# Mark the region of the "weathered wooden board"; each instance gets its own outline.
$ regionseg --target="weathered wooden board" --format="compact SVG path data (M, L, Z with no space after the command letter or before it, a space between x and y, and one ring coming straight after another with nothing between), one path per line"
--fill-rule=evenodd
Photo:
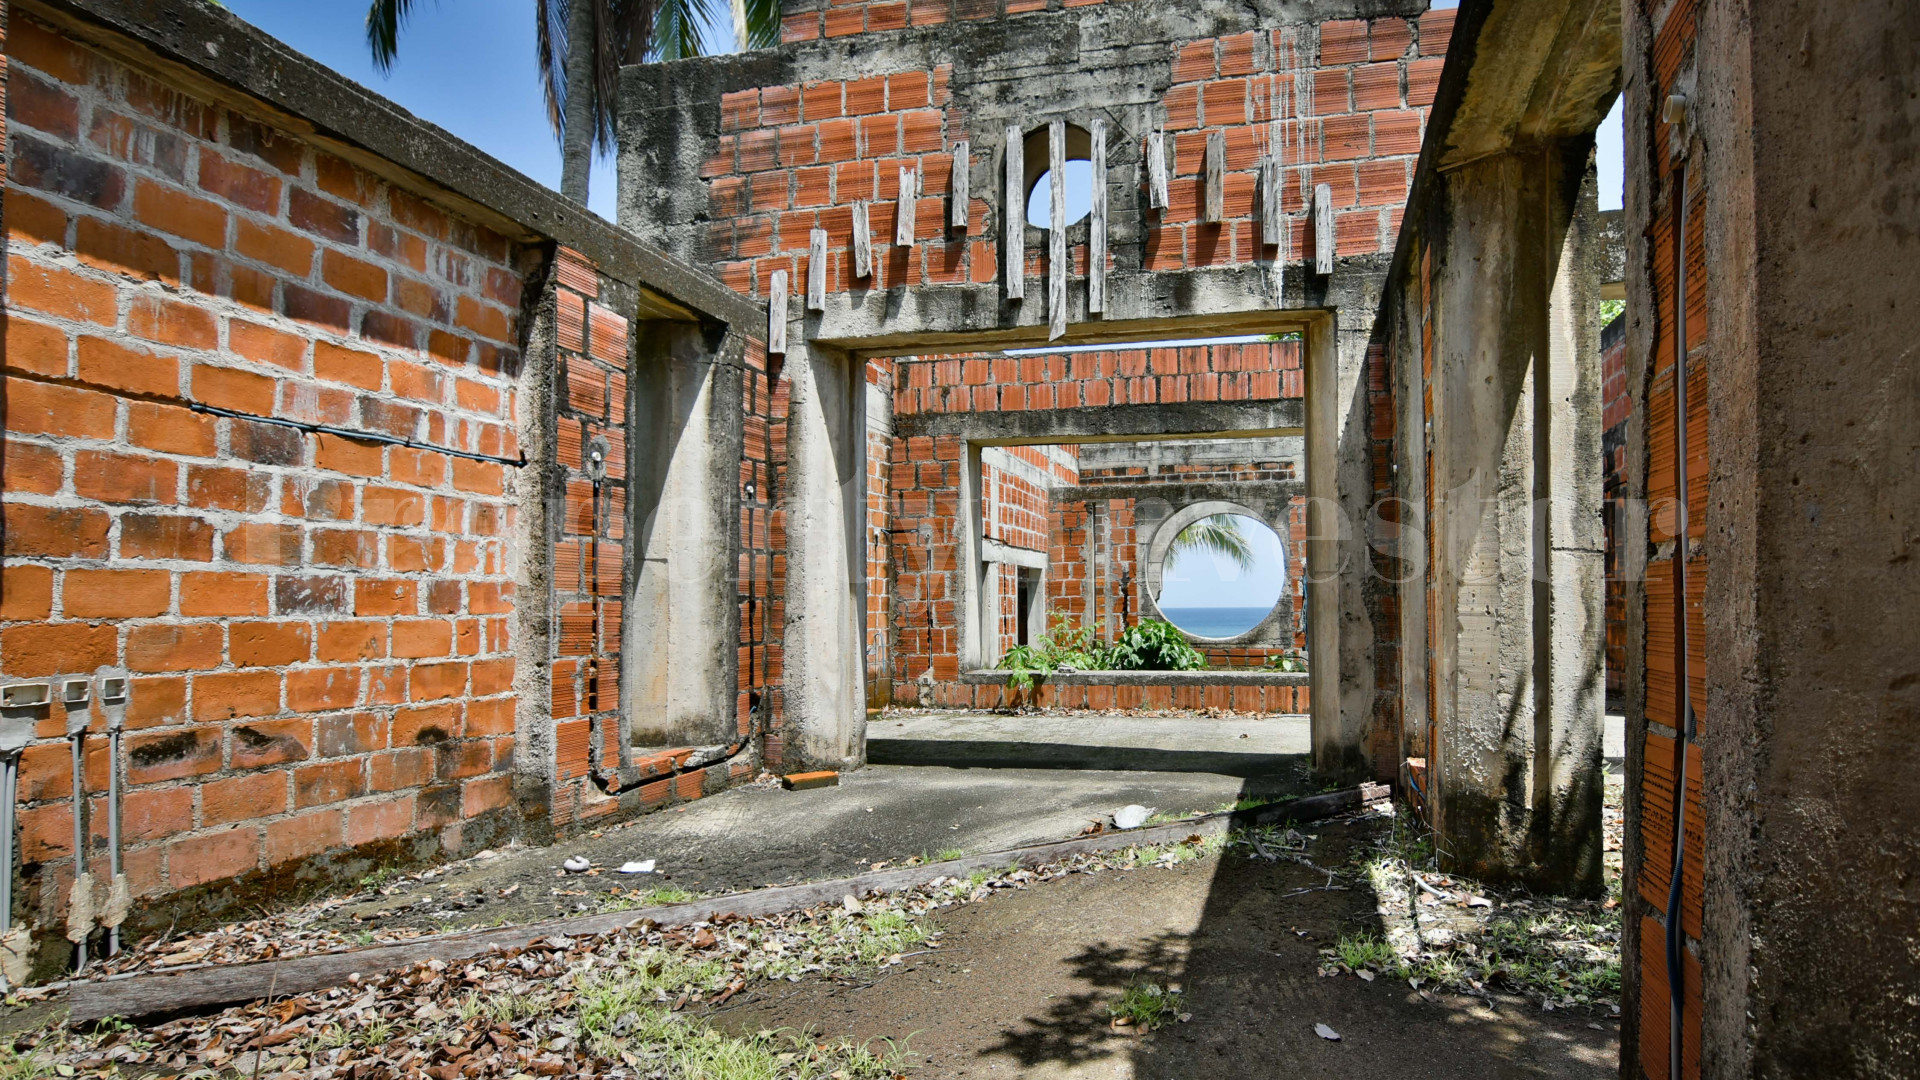
M787 293L788 287L787 270L781 269L772 272L768 289L768 316L769 320L767 349L770 354L784 354L787 350Z
M1337 244L1330 184L1319 184L1314 189L1314 214L1315 268L1317 275L1330 275L1333 271Z
M1107 266L1108 210L1106 143L1107 131L1104 119L1096 119L1090 124L1092 175L1091 204L1087 263L1088 311L1095 314L1103 312Z
M1370 783L1356 788L1310 796L1241 813L1220 814L1164 825L1033 846L807 884L753 891L686 903L424 938L402 944L251 964L216 966L174 973L140 975L124 980L74 983L64 992L72 1023L118 1016L129 1020L210 1011L275 995L295 995L342 984L354 973L366 976L432 959L453 962L496 949L514 949L554 935L570 937L608 933L645 919L663 926L685 925L723 915L764 916L877 892L907 890L946 876L962 877L974 871L1055 862L1077 855L1219 834L1232 828L1317 820L1386 799L1388 788Z
M827 231L820 228L810 230L806 304L807 310L818 312L825 310L826 302L827 264Z
M1065 121L1055 120L1049 124L1049 221L1048 278L1049 340L1057 340L1066 333L1068 284L1071 274L1066 233L1065 198Z
M1225 134L1221 130L1208 133L1205 150L1204 171L1204 204L1203 221L1210 223L1225 222L1224 186L1225 170Z
M1002 216L1004 227L1002 249L1006 297L1010 300L1022 300L1024 295L1025 233L1024 148L1023 136L1019 126L1009 125L1005 129L1005 154Z
M1169 202L1169 181L1164 132L1156 129L1148 134L1146 152L1149 205L1152 209L1167 209Z
M964 232L969 225L970 178L971 167L970 152L970 139L957 141L953 150L950 186L949 225Z
M919 175L917 167L901 167L899 171L898 207L896 213L896 227L895 242L897 246L912 247L915 241L916 223L915 219L919 193Z
M873 244L867 202L854 202L851 209L854 267L854 276L858 279L866 279L871 276L873 263Z

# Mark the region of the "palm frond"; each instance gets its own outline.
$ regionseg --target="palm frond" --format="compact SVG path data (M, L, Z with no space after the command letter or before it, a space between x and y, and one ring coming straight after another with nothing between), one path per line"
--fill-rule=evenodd
M1251 572L1254 568L1255 562L1251 546L1234 517L1230 515L1213 515L1190 524L1177 535L1169 549L1169 554L1176 555L1189 551L1204 551L1227 558L1233 562L1243 571Z
M780 44L782 28L782 6L779 0L744 0L748 35L744 48L751 49L771 48Z
M366 35L372 59L377 70L383 75L389 75L396 59L399 31L411 13L414 0L371 0L366 17Z
M701 55L700 19L702 0L660 0L654 23L653 46L654 58L660 60L682 59Z
M536 49L540 82L550 125L558 140L564 145L565 123L568 0L536 0L534 7L536 18Z

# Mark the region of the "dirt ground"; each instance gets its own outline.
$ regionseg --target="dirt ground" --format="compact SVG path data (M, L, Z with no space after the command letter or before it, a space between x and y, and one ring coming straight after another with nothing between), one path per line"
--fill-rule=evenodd
M942 912L942 944L863 984L839 985L819 980L760 989L711 1016L717 1026L743 1034L764 1028L807 1027L823 1037L906 1040L917 1077L984 1076L1184 1078L1413 1075L1445 1078L1608 1077L1617 1073L1618 1021L1606 1012L1543 1011L1534 1003L1498 995L1474 998L1418 992L1401 980L1318 975L1322 949L1343 934L1379 930L1373 895L1365 889L1299 892L1326 884L1326 877L1303 865L1215 855L1180 865L1074 876ZM1135 981L1179 984L1192 1019L1141 1037L1110 1028L1107 1006ZM1326 867L1342 862L1379 822L1323 826L1312 857ZM1317 1036L1314 1025L1325 1024L1342 1036L1337 1043Z

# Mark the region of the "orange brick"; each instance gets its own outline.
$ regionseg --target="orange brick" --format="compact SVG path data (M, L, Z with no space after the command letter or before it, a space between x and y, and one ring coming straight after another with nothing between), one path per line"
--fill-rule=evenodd
M417 665L410 670L409 696L412 701L426 701L458 696L466 691L468 665L461 663Z
M177 889L238 876L258 868L260 853L260 836L257 828L234 828L207 835L176 840L167 846L168 884Z
M121 828L123 840L138 842L151 840L189 831L193 828L193 791L186 787L129 791L122 795ZM106 796L102 795L91 798L91 834L99 841L107 837L108 815ZM104 770L100 782L106 780Z
M16 677L32 677L76 671L88 671L114 661L117 646L115 628L107 624L72 623L30 623L14 626L0 632L0 652L7 674Z
M419 658L448 656L452 650L452 623L441 619L399 620L393 623L391 653L395 658Z
M303 337L239 319L232 319L229 325L229 346L233 352L247 359L297 372L305 370L307 340Z
M345 815L341 809L317 811L270 823L266 827L266 858L270 866L317 854L342 843Z
M305 760L311 756L312 723L304 718L283 720L261 720L235 726L232 730L233 740L231 764L236 769L262 767Z
M171 461L95 451L80 451L74 457L74 491L83 497L114 503L172 503L175 498L179 468Z
M386 623L369 620L324 622L320 623L317 653L317 660L333 663L377 659L386 656Z
M132 334L150 341L187 348L210 349L217 344L217 326L212 313L192 304L176 302L142 293L133 299L128 316L128 329Z
M504 775L468 781L462 789L462 817L471 818L488 811L508 807L512 803L511 780Z
M271 488L271 478L259 472L246 469L205 466L189 466L185 500L197 508L230 510L252 513L265 509Z
M278 211L281 182L278 177L204 150L199 155L199 183L203 190L219 196L227 201L264 214L272 215Z
M358 758L299 767L294 772L294 804L296 809L341 802L365 793L364 767Z
M276 398L276 382L273 378L233 368L196 364L192 372L192 397L203 403L254 415L273 416Z
M380 444L359 441L322 433L316 438L315 464L321 468L367 477L379 477L384 469L384 447Z
M179 367L177 359L129 349L103 338L81 336L77 344L79 379L92 384L135 393L177 397L179 393Z
M125 560L146 559L175 559L206 562L212 559L215 532L213 526L203 519L195 516L158 513L129 513L121 517L120 557Z
M347 708L359 703L362 690L361 668L356 667L330 667L295 671L287 675L288 706L298 712L326 711Z
M35 310L57 317L112 326L117 320L117 301L114 287L67 270L33 263L15 254L8 259L8 306Z
M311 273L316 245L313 241L287 230L242 219L236 223L234 252L304 278Z
M126 736L127 776L131 785L150 784L218 771L221 767L221 736L218 728L201 727L180 731L140 733Z
M8 488L17 493L56 494L63 485L64 466L58 451L52 448L32 445L15 439L6 441L0 447L0 475L6 476Z
M44 620L50 616L52 595L52 569L40 566L18 564L6 567L0 573L0 621Z
M411 831L415 799L410 795L394 801L359 805L348 808L347 843L358 845L404 836Z
M400 579L379 579L365 578L355 582L355 613L364 616L387 616L417 613L419 609L416 585L412 582Z
M8 319L5 331L5 364L10 369L63 378L69 373L69 348L67 335L59 328L15 317Z
M131 400L128 404L128 439L136 446L161 452L198 457L214 457L217 453L216 425L212 417L174 406Z
M264 575L231 573L206 572L182 574L180 589L180 613L184 616L232 616L265 615L268 611L267 589L269 580Z
M115 411L114 399L108 395L89 390L7 378L6 425L10 432L25 434L49 434L83 438L110 439L114 435Z
M234 622L229 625L229 657L236 666L281 666L307 660L312 652L312 626L304 622L263 621L259 622Z
M65 572L62 585L62 608L65 615L74 618L121 618L148 617L164 614L171 606L171 574L163 570L97 570L76 569Z
M288 807L288 774L284 771L269 771L208 782L200 786L201 810L201 824L208 827L283 813Z
M153 625L137 627L130 632L127 642L127 665L131 670L142 672L190 671L220 666L224 649L224 633L219 625L193 624L189 625Z
M198 675L194 678L193 689L195 718L202 721L215 721L238 717L254 717L270 715L280 711L281 676L275 672L246 672Z
M383 382L383 367L380 358L372 353L346 348L327 341L317 341L314 352L314 373L317 377L331 381L346 383L368 389L380 389Z
M138 220L163 232L191 240L211 248L222 249L226 246L227 213L221 205L141 178L136 185L134 199L134 213Z
M321 266L323 279L337 290L372 301L384 301L387 296L387 272L375 265L330 249L322 253Z
M302 562L302 540L300 530L295 526L272 523L256 523L240 524L225 534L223 538L227 557L239 562L264 565L296 565Z

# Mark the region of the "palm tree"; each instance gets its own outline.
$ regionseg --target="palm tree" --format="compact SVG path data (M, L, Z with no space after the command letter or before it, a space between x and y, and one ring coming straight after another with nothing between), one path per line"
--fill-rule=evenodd
M540 75L550 122L562 147L562 194L582 204L587 202L589 169L592 151L613 149L618 70L622 65L695 56L703 52L700 24L716 17L718 4L728 3L737 46L742 49L773 47L780 39L780 0L534 0ZM399 32L416 0L370 0L366 21L367 40L376 68L387 74L397 58Z
M1233 562L1244 572L1251 572L1256 564L1250 543L1241 530L1236 516L1221 514L1200 519L1186 527L1176 536L1169 549L1169 556L1176 558L1186 551L1202 551L1225 557Z

